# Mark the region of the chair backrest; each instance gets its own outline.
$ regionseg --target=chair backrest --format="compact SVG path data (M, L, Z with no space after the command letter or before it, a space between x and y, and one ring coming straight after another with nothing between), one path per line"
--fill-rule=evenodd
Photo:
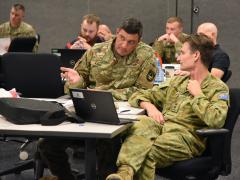
M12 40L8 49L8 52L32 52L34 47L37 40L36 37L17 37Z
M222 174L226 174L224 175L230 174L231 170L231 141L232 135L234 128L236 122L240 113L240 89L236 88L231 88L230 91L230 106L228 111L227 118L225 123L224 128L228 129L229 131L228 135L227 135L224 147L224 151L223 156L224 154L223 161L224 161L222 167L221 172L222 170Z
M196 157L191 159L178 162L175 163L171 166L164 168L157 169L157 174L164 177L175 179L179 179L184 178L188 176L193 177L197 177L200 179L216 179L220 175L227 175L231 173L232 162L231 161L231 141L233 130L240 113L240 89L234 88L230 88L230 106L228 111L226 120L225 124L223 128L229 129L229 131L226 136L222 135L224 134L211 136L211 141L208 141L207 148L203 155L199 157Z
M222 81L226 83L231 77L232 76L232 72L233 71L229 70L225 73L227 74L223 76Z
M7 53L2 56L2 62L3 80L4 78L3 86L7 89L16 88L17 91L22 94L23 97L29 97L50 98L55 98L63 95L63 85L60 74L60 60L58 56L51 54L46 54L24 53Z

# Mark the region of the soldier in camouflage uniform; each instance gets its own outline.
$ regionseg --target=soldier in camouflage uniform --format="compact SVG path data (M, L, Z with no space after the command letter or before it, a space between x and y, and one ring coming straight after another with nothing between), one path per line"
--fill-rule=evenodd
M165 167L170 165L177 161L185 160L197 156L201 155L205 148L206 139L199 136L194 132L201 128L219 128L224 125L227 113L229 101L229 94L228 87L219 79L211 75L208 71L208 66L210 63L211 51L213 48L213 43L204 35L193 35L188 37L182 48L178 61L181 65L181 70L186 70L191 72L190 76L177 76L157 86L150 90L142 90L133 94L129 101L132 106L144 108L148 115L141 118L139 122L135 123L128 132L128 136L123 144L117 160L118 170L117 174L112 174L107 177L107 180L132 180L134 175L140 180L155 180L155 167ZM158 111L162 108L162 112Z
M129 18L123 22L122 26L117 29L116 38L107 42L93 45L95 46L88 50L75 66L74 69L71 69L62 67L61 69L63 72L62 77L66 79L65 91L68 92L69 88L91 88L99 90L109 90L117 100L128 100L132 93L139 89L145 89L153 87L153 82L156 72L156 67L153 48L140 41L142 34L142 26L141 22L133 18ZM40 143L39 147L43 158L45 158L52 173L60 179L69 180L73 179L65 150L67 146L71 142L63 142L63 140L54 140L46 139ZM98 169L100 172L100 179L104 179L112 170L107 168L113 168L116 160L117 154L114 149L112 151L110 147L115 148L120 144L118 140L113 142L113 146L109 147L109 145L106 141L98 143L98 154L98 163L99 161ZM115 157L115 161L111 159Z
M36 37L36 33L32 26L22 21L24 17L25 9L23 5L21 4L14 4L11 8L10 14L10 18L9 22L6 22L0 25L0 38L10 37L12 39L16 37ZM37 42L33 50L36 51L38 46L38 45ZM9 47L6 47L6 51L8 48Z
M177 63L177 57L180 53L181 47L182 47L182 43L185 39L188 36L182 32L183 30L183 22L181 18L179 17L171 17L167 20L166 27L166 34L163 35L156 39L153 45L153 49L157 52L162 59L163 63L168 64Z

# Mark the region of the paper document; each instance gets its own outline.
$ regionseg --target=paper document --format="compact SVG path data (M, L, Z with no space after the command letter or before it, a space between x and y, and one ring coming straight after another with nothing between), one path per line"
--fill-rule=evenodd
M130 105L128 102L115 102L116 110L117 108L117 113L120 115L141 115L145 114L145 110L140 108L135 108L131 106Z
M2 55L6 53L7 53L11 40L10 37L6 37L8 38L0 38L0 55Z

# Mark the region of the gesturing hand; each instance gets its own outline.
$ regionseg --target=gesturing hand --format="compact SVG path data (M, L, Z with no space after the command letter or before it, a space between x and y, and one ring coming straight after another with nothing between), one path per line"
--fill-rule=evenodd
M74 84L80 81L81 78L77 71L73 69L64 67L61 67L60 70L62 71L61 76L62 78L66 80L69 84Z

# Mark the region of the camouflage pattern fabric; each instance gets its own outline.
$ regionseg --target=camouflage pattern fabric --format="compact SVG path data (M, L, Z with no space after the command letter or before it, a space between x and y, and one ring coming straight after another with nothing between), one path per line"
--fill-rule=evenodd
M120 100L126 100L138 89L147 89L153 87L153 81L155 77L157 69L156 65L154 52L152 48L143 42L139 42L139 44L136 48L130 55L122 57L116 54L113 49L114 45L115 39L94 45L94 47L87 51L84 55L76 64L74 68L82 77L82 81L77 84L78 85L70 86L67 82L65 85L65 92L68 93L69 88L96 88L102 90L109 90L113 95L115 99Z
M187 88L189 77L178 76L173 78L166 82L154 87L149 90L142 90L133 94L129 101L131 105L138 107L140 101L147 101L153 103L156 107L163 108L162 112L165 119L164 125L161 125L151 118L147 116L142 116L139 122L133 124L133 125L129 130L128 135L121 148L117 162L117 166L126 165L131 166L136 174L138 180L155 180L155 167L165 167L170 165L177 161L188 159L201 154L205 148L205 139L202 138L196 135L195 130L202 128L219 128L223 126L226 118L229 101L229 94L228 87L220 80L209 74L205 80L201 83L202 94L198 96L194 97L188 92Z
M0 38L9 37L12 39L18 37L36 37L36 33L32 26L24 22L21 22L20 26L17 28L15 28L11 27L9 22L7 22L0 25ZM36 44L33 51L36 52L38 48L38 43L36 43Z
M161 57L163 61L163 63L168 64L178 63L176 59L177 57L180 52L182 45L183 42L188 35L183 33L181 33L179 37L179 42L175 43L171 43L164 41L159 41L156 39L152 47Z

